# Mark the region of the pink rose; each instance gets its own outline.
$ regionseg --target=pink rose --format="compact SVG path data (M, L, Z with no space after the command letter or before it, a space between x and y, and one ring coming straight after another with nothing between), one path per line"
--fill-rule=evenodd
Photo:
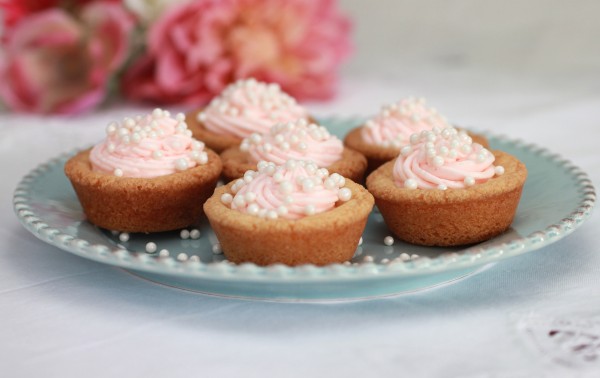
M134 22L121 6L112 2L96 1L83 6L77 14L77 18L62 9L54 8L32 14L20 20L7 34L4 49L4 55L0 61L0 97L12 110L43 113L76 113L95 107L104 99L109 79L123 64L127 56L128 46L128 36Z
M164 103L180 103L199 105L207 102L229 83L240 78L253 77L262 81L279 83L283 90L300 99L323 99L331 97L334 93L337 82L337 69L351 50L349 20L338 12L335 0L196 0L172 8L152 26L147 38L148 50L126 73L123 82L125 94L133 99Z

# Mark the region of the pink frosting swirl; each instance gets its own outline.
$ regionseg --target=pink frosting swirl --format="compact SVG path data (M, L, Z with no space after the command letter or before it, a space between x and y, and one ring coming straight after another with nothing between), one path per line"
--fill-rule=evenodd
M408 138L414 133L426 130L430 130L436 127L442 129L450 126L445 117L441 116L434 108L427 107L424 98L415 99L411 97L390 105L384 106L379 114L365 123L364 127L361 128L361 135L363 140L368 143L385 147L392 147L399 148L408 142Z
M472 143L472 139L463 131L459 131L451 126L442 130L435 128L431 131L423 131L410 137L410 144L401 148L401 152L394 164L393 171L394 180L397 186L412 189L432 189L463 188L487 181L496 174L500 175L504 171L502 167L492 165L495 160L494 155L482 146L476 143Z
M306 119L308 115L307 111L296 102L294 98L281 91L279 84L269 84L258 82L254 79L249 79L238 81L230 85L202 111L198 115L198 119L206 129L216 134L229 135L242 138L249 137L253 132L266 133L274 123L294 121L298 119Z
M277 165L271 162L260 161L258 165L258 172L252 171L247 171L242 179L238 179L231 187L232 193L225 193L221 198L222 202L241 212L260 217L271 219L284 218L293 220L324 212L334 207L337 201L346 201L350 199L352 194L349 188L345 188L345 179L340 175L336 173L329 175L327 169L318 167L312 162L289 160L283 165Z
M302 119L295 122L282 123L272 126L269 133L265 134L254 133L250 137L243 140L240 146L241 151L247 151L255 163L263 160L273 162L277 164L283 164L290 159L294 159L311 161L321 167L327 167L341 159L344 147L342 141L330 134L325 127L314 124L309 124L306 120Z
M119 176L129 177L148 178L167 175L193 167L199 164L205 164L208 160L203 143L192 138L185 122L185 116L180 113L175 118L171 118L169 112L156 109L150 115L126 118L120 123L113 122L106 127L107 138L92 148L90 152L90 161L94 171L109 173Z

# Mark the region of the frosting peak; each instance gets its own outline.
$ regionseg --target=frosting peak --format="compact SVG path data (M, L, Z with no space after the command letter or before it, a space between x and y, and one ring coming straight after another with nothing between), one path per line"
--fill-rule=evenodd
M242 138L250 136L253 132L266 133L274 123L294 121L298 119L306 119L309 115L304 108L297 104L296 100L281 90L278 84L268 84L252 79L240 80L230 85L202 111L198 115L198 119L206 129L217 134L231 135Z
M241 151L247 151L255 163L263 160L273 162L277 164L283 164L290 159L310 160L321 167L327 167L341 159L344 147L342 141L330 134L326 128L313 123L309 124L304 118L295 122L279 123L271 127L269 133L263 134L253 133L250 137L243 140L240 146Z
M394 180L397 186L412 189L432 189L463 188L487 181L496 174L500 175L504 171L502 167L492 165L495 160L495 156L482 146L476 143L472 143L472 139L464 132L451 127L440 129L436 127L430 131L424 131L410 135L410 143L401 148L401 152L394 164L393 171Z
M90 155L90 160L93 170L106 173L111 173L117 176L147 178L166 175L191 168L199 164L205 164L208 159L203 143L192 138L185 122L185 117L181 112L173 119L169 112L156 108L151 114L133 118L125 117L121 123L111 122L106 129L107 138L92 148Z
M319 168L311 162L288 160L284 165L277 165L272 162L262 161L258 163L258 172L250 170L245 173L243 179L238 179L231 187L231 193L226 193L221 197L221 201L232 208L238 211L263 218L274 219L280 218L291 219L297 219L324 212L334 207L337 201L348 201L352 195L350 189L344 187L345 179L337 173L330 175L326 168Z
M435 108L428 107L424 98L415 99L411 97L392 104L383 106L379 114L367 121L361 131L361 135L364 141L370 144L378 145L384 147L390 147L399 148L408 142L408 138L414 133L426 130L430 130L436 127L441 129L450 127L450 125L444 116L440 115Z

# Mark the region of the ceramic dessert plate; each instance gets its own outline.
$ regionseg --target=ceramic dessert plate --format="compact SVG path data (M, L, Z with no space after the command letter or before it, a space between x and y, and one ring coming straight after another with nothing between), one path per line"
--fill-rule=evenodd
M494 262L540 249L570 234L590 216L595 202L595 190L586 174L559 156L537 146L489 134L488 138L492 149L500 149L516 156L527 165L529 173L515 219L510 229L502 235L480 244L456 248L438 248L414 246L396 240L390 247L383 242L390 233L376 209L371 214L360 246L351 262L321 267L309 265L294 267L279 265L260 267L253 264L231 264L220 252L218 242L206 221L194 227L200 231L200 237L182 239L180 231L152 234L131 234L128 241L121 241L118 233L101 229L87 222L72 187L63 172L64 162L76 152L62 155L39 166L21 180L14 193L14 209L21 223L34 235L47 243L84 258L119 267L148 280L171 286L215 295L276 300L330 300L371 298L418 290L454 281L473 273ZM326 119L321 122L339 137L360 122L355 119ZM145 252L148 242L156 243L156 253Z

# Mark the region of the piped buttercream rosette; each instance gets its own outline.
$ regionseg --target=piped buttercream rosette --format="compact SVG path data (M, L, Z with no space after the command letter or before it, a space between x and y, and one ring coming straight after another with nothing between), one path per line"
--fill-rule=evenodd
M231 84L202 111L198 113L197 118L207 130L216 134L227 135L243 138L248 137L254 132L267 133L273 124L308 118L308 111L298 104L295 99L282 91L278 84L268 84L252 79L240 80Z
M298 219L308 216L321 213L333 208L338 201L349 201L352 195L350 189L344 187L345 179L341 175L334 173L330 175L326 168L319 168L315 163L299 160L289 160L283 165L262 161L258 163L258 171L247 171L242 179L238 179L231 187L231 193L222 194L221 201L235 210L262 218L273 219L281 218L290 219Z
M424 98L415 98L411 97L389 105L383 106L379 114L367 121L361 129L361 137L367 143L384 147L390 147L399 148L408 142L408 138L414 133L426 130L431 130L435 127L442 129L450 126L446 118L438 113L435 108L428 107Z
M90 160L93 170L125 177L149 178L171 174L191 168L199 164L205 164L208 160L207 154L204 150L204 142L193 139L185 121L185 116L180 113L173 118L167 110L155 109L151 114L132 118L126 116L121 123L113 122L106 127L106 139L92 148L90 155Z
M269 132L265 134L253 133L249 138L245 138L240 145L240 149L248 153L251 160L257 162L262 160L273 162L277 164L284 164L288 159L303 160L309 160L321 167L327 167L341 159L344 148L342 141L333 135L324 127L313 123L308 123L304 118L294 122L280 123L271 127Z
M429 131L424 131L410 135L410 143L402 147L393 167L393 177L397 186L409 189L434 189L463 188L487 181L495 175L500 175L504 173L503 166L494 166L495 156L480 144L473 143L471 137L464 132L451 127L441 129L436 127Z

